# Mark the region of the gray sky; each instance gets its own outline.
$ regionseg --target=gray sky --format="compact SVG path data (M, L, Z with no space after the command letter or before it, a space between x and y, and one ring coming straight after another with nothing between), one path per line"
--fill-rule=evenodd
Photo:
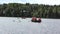
M34 3L39 4L44 4L55 5L60 5L60 0L0 0L0 4L7 3L27 3L36 4Z

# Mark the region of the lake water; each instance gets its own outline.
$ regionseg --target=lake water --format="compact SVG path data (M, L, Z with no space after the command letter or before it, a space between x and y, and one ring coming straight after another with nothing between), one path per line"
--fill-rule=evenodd
M42 22L41 23L37 23L31 22L31 18L21 19L23 18L19 18L13 17L15 18L11 17L0 17L0 34L60 34L60 19L46 19L42 18Z

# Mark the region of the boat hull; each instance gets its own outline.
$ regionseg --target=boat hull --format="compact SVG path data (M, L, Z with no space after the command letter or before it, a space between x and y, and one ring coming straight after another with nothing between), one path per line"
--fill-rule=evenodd
M33 22L41 22L41 20L30 20Z

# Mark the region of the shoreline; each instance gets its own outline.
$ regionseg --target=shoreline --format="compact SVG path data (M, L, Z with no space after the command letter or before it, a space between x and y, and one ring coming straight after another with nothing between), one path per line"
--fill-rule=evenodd
M60 18L42 18L45 19L60 19ZM9 18L23 18L21 17L8 17ZM33 18L31 17L24 17L27 18ZM2 17L1 15L0 17ZM6 18L7 18L7 17L6 17Z

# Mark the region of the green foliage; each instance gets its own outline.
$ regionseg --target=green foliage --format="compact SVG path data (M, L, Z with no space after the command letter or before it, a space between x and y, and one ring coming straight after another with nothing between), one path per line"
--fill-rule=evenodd
M33 4L25 3L27 4L15 3L10 3L8 4L0 4L0 16L13 17L31 17L35 16L36 17L49 18L60 18L60 5L52 5L54 6L50 5L46 5L40 4L41 5L37 4Z

